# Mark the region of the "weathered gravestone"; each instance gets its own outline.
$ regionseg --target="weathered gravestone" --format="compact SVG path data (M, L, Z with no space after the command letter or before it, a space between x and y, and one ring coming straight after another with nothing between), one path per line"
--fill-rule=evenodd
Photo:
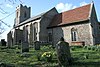
M7 47L9 47L9 48L13 46L13 41L12 34L11 30L7 35Z
M23 35L22 48L22 52L29 52L29 48L28 37L28 26L24 26L23 29Z
M58 43L56 45L57 54L57 58L59 65L60 66L64 66L65 67L71 63L71 57L70 50L69 43L65 42L63 38L63 36Z
M40 50L40 43L41 42L37 41L35 42L34 43L34 49L36 50Z
M2 46L6 46L6 42L5 39L1 39L1 44Z
M25 52L29 52L29 46L28 42L23 42L22 45L22 53Z

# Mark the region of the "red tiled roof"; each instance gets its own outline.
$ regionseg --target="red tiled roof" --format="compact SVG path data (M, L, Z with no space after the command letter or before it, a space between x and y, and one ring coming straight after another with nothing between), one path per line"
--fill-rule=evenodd
M56 15L55 16L49 26L49 27L63 25L64 24L75 23L81 21L88 20L89 19L89 15L91 4L90 4L77 8L64 12L61 13Z

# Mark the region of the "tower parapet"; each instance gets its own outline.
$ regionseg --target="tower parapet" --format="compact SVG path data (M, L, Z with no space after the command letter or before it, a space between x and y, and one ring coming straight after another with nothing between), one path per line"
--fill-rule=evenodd
M26 4L24 7L21 3L17 8L16 6L16 16L14 21L14 23L15 21L14 26L16 26L26 20L30 18L31 12L31 7L27 7Z

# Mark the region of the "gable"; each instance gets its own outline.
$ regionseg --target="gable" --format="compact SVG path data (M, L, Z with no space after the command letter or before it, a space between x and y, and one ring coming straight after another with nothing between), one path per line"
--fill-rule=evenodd
M51 22L49 26L49 27L53 27L62 25L67 24L76 23L81 21L85 21L89 19L89 15L91 4L90 4L77 8L64 12L60 13L56 15L55 16Z

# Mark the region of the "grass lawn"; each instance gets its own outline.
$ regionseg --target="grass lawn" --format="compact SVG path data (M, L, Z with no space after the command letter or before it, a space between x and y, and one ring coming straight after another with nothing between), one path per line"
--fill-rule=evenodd
M0 47L0 62L2 65L6 65L10 67L12 66L13 67L58 67L57 57L55 49L54 49L50 46L43 46L42 45L41 50L33 50L35 49L31 47L29 51L30 52L21 53L21 49L18 49L18 47L14 47L9 49L9 48L4 47ZM71 47L71 55L73 59L73 61L71 65L69 66L72 67L87 67L85 66L90 67L100 67L100 46L96 47L92 47L94 46L90 47ZM52 61L50 62L46 62L48 61L43 60L43 58L41 58L41 55L45 52L51 52L52 54Z

